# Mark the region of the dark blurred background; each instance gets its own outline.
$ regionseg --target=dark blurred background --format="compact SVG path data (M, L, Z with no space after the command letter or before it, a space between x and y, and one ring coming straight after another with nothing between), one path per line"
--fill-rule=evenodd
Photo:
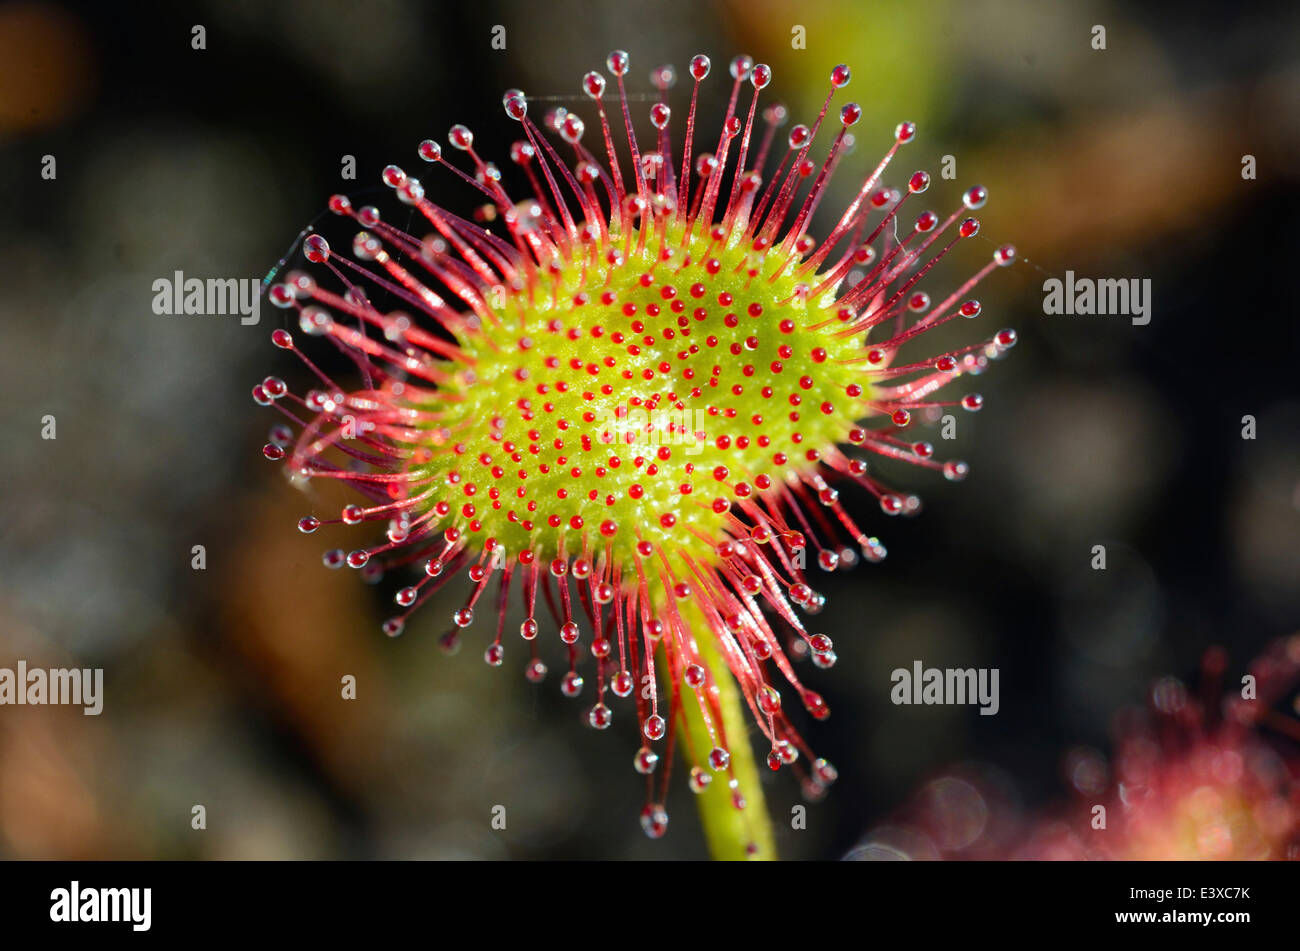
M805 673L835 712L804 732L842 777L799 832L787 827L799 790L787 774L764 778L785 857L841 858L925 781L960 762L989 764L1028 810L1062 795L1061 757L1076 744L1105 748L1114 711L1141 701L1155 676L1192 673L1207 645L1226 645L1237 667L1300 620L1300 445L1295 269L1300 143L1300 9L1294 3L1175 7L1015 2L491 2L284 0L275 3L121 4L0 3L1 318L0 663L105 668L104 715L57 707L0 707L0 854L10 857L315 858L693 858L705 853L683 778L673 787L668 838L650 843L635 821L642 799L629 718L602 735L580 725L587 701L563 701L556 676L537 688L524 681L518 640L500 670L485 666L477 639L449 658L435 644L461 588L420 612L399 640L379 634L394 587L324 570L319 552L350 537L294 530L309 502L259 455L270 419L247 395L264 374L298 372L267 340L282 314L264 305L261 323L152 314L153 280L172 275L261 278L336 190L363 196L390 160L414 169L416 143L464 120L503 169L516 131L499 106L507 86L594 115L577 82L618 46L632 54L631 89L646 93L650 68L706 51L714 61L702 108L716 122L728 58L743 51L774 68L769 94L809 122L839 61L855 70L847 95L864 106L854 154L842 164L823 208L822 234L904 118L922 130L892 169L895 185L915 166L936 175L927 204L946 213L970 183L989 186L982 243L923 286L943 293L1009 240L1028 258L984 285L985 330L1016 326L1022 343L977 383L988 403L940 452L970 460L973 475L958 486L904 467L891 473L927 501L920 518L895 522L848 490L856 514L891 550L886 563L824 578L821 629L836 639L838 666ZM889 704L889 672L918 658L933 666L992 666L1001 669L1001 713ZM1041 283L1070 269L1082 276L1151 278L1153 321L1043 316ZM475 203L462 184L424 169L431 198L463 213ZM358 677L358 700L339 699L341 675ZM957 182L937 178L942 155L956 156ZM343 155L357 156L357 182L339 180ZM508 830L490 829L492 805L508 806ZM1092 545L1107 546L1107 571L1090 570ZM207 807L207 830L190 829L192 805ZM191 569L191 546L206 546L207 570ZM1107 50L1091 49L1092 25L1106 26ZM1242 180L1242 155L1256 156L1258 179ZM44 415L56 416L57 440L40 439ZM1242 416L1257 418L1258 438L1242 440ZM57 179L41 179L44 155L57 157ZM807 49L791 49L793 25L806 27ZM193 25L206 27L206 50L191 49ZM490 46L496 24L506 27L506 50Z

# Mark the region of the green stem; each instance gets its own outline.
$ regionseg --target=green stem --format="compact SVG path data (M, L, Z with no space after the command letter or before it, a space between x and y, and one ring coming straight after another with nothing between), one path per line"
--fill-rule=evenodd
M746 804L743 810L733 804L728 772L712 773L713 780L706 789L695 797L711 855L716 860L771 860L777 858L773 830L761 787L742 696L728 666L718 651L703 616L688 607L683 612L697 633L696 642L701 659L716 684L718 706L721 712L721 731L725 733L730 755L730 766ZM682 711L690 741L688 748L703 760L714 746L695 697L683 697ZM705 770L708 764L699 763Z

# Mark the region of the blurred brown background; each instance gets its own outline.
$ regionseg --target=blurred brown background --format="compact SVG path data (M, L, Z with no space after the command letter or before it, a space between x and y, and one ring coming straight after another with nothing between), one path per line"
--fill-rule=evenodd
M1017 326L1022 344L979 383L988 407L939 449L972 462L972 478L952 486L905 468L894 473L928 502L920 519L889 522L858 497L856 515L891 548L887 563L827 578L821 628L835 639L840 664L808 675L836 714L806 734L842 777L803 830L779 832L785 856L837 858L937 769L966 759L995 764L1029 805L1057 794L1059 757L1071 743L1103 744L1113 710L1139 700L1154 675L1189 672L1205 645L1224 643L1238 662L1300 621L1300 423L1294 266L1300 147L1300 9L1288 3L1209 7L1007 2L492 2L437 7L407 0L174 4L0 3L1 320L0 663L105 668L104 715L57 707L0 707L0 854L15 858L678 858L704 855L684 780L673 789L671 834L654 844L642 835L630 723L598 735L579 724L587 704L524 682L518 641L499 671L482 664L478 640L452 658L435 646L461 589L424 609L396 642L378 632L394 583L371 587L320 567L320 551L349 537L293 530L308 504L259 454L269 420L247 393L267 372L296 373L266 341L282 315L264 305L261 322L153 315L151 282L172 275L261 277L334 191L365 192L389 160L413 166L416 143L465 120L483 154L503 163L514 129L500 112L500 91L513 85L590 114L577 82L616 46L631 52L633 90L646 91L652 66L712 55L704 114L717 117L726 60L741 51L773 66L771 94L808 122L836 62L854 67L849 96L863 106L856 152L840 166L823 215L831 220L903 118L922 130L894 168L896 181L916 166L937 176L927 203L945 213L975 181L990 187L981 244L924 286L942 291L978 267L995 242L1014 241L1028 259L984 286L985 328ZM1000 667L1003 712L890 706L889 671L918 657L936 665ZM1153 279L1153 322L1042 316L1042 280L1065 273ZM424 175L432 198L463 211L473 200L450 176ZM799 793L787 775L766 790L780 829ZM358 156L358 181L338 180L342 155ZM957 182L937 179L942 155L957 157ZM1110 551L1106 573L1087 567L1095 543ZM358 700L339 699L341 675L358 677ZM492 805L508 807L507 831L490 829ZM190 829L192 805L207 807L207 830ZM1242 415L1258 418L1258 439L1240 438ZM1107 27L1107 50L1090 48L1092 25ZM1245 153L1257 156L1258 180L1241 179ZM39 438L44 415L57 417L57 440ZM190 568L195 544L207 547L207 570ZM193 25L206 26L207 49L191 49ZM807 49L791 49L793 25L806 27ZM57 158L57 179L40 178L44 155ZM495 24L506 26L507 49L490 48Z

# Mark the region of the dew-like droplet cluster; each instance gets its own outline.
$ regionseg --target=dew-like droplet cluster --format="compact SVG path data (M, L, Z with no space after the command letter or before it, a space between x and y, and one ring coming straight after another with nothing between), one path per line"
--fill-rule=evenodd
M649 77L660 95L646 112L655 141L639 143L625 86L630 56L618 50L579 83L594 117L555 108L537 123L522 90L507 90L502 109L522 132L509 154L524 197L507 192L503 171L479 155L468 126L418 144L417 157L482 195L471 221L430 202L420 180L393 164L380 179L428 228L422 237L337 194L328 209L358 226L349 248L335 248L314 232L302 245L313 271L294 271L268 292L297 328L275 330L272 341L301 358L313 380L303 394L272 377L253 387L254 400L283 414L263 452L297 479L338 479L355 489L361 501L301 518L299 530L377 522L374 542L324 554L327 568L352 567L372 581L397 568L402 579L382 632L397 637L415 611L454 577L472 582L441 641L449 650L490 614L487 664L506 663L505 608L512 588L522 597L528 680L547 677L538 646L552 636L567 659L560 691L592 702L586 720L602 731L629 709L642 735L634 769L652 779L642 823L649 836L663 835L668 771L658 766L690 704L715 742L709 749L688 749L691 788L700 793L720 774L743 807L727 744L718 708L717 671L698 646L702 637L725 663L770 745L769 767L794 769L813 793L834 780L834 767L814 756L788 717L792 701L818 720L830 715L825 700L801 681L791 662L809 656L818 669L835 663L832 641L804 621L822 608L806 566L827 572L884 557L885 547L853 521L836 486L852 482L876 498L885 515L914 515L921 501L886 487L869 470L867 454L903 460L959 481L967 464L935 459L933 446L912 431L952 408L981 409L979 394L938 395L960 376L979 372L1016 342L1010 329L925 359L899 356L914 338L953 319L981 316L971 291L991 271L1016 259L1008 245L956 289L932 296L919 286L937 262L980 228L967 213L984 205L986 190L971 187L947 216L913 207L932 182L923 170L893 188L883 178L917 128L905 121L830 230L819 238L808 231L832 176L851 147L862 110L849 102L827 123L833 96L851 82L848 66L836 66L820 114L777 139L788 113L779 103L758 107L773 70L742 55L730 61L731 99L713 138L697 120L698 92L712 65L697 55L686 71L693 83L677 160L672 146L674 69L660 66ZM356 362L360 380L347 389L319 367L300 344L323 336ZM822 127L833 140L820 164L809 157Z

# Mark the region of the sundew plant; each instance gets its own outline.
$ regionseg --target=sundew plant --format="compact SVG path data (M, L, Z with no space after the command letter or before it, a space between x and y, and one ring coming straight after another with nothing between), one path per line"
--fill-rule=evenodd
M641 740L630 765L646 779L642 826L651 838L665 835L672 761L680 752L716 858L775 857L749 733L757 727L770 769L795 772L813 797L837 776L796 730L792 707L823 720L829 706L795 668L808 657L815 671L835 665L835 646L813 623L823 603L813 575L884 558L885 548L839 501L844 488L873 495L886 517L916 513L921 501L878 480L871 458L903 460L953 481L968 475L965 462L939 459L918 429L955 408L978 412L982 396L958 386L1016 343L1012 329L974 331L959 349L930 352L913 341L949 321L976 321L984 308L971 292L989 273L1016 260L1014 247L998 247L961 285L938 292L922 287L934 264L978 234L986 191L975 185L938 213L922 205L932 179L920 170L886 183L916 126L858 132L859 106L832 102L850 83L850 68L837 65L818 115L787 130L785 107L761 102L773 71L741 55L728 64L729 100L720 122L705 122L696 105L712 64L704 54L690 60L688 103L676 103L672 67L652 71L651 140L639 142L627 88L629 54L618 50L580 81L591 115L558 108L536 122L523 91L507 91L502 107L519 129L507 172L477 152L468 126L418 145L431 183L391 164L381 178L422 229L396 228L379 208L334 195L328 209L357 223L350 248L335 248L314 232L302 244L310 269L287 272L268 294L292 319L271 340L300 358L313 382L303 393L270 376L252 390L255 401L281 414L263 451L298 480L342 480L356 495L341 511L305 515L298 527L308 535L329 522L360 527L355 549L326 551L325 565L400 578L383 632L400 636L413 612L455 577L469 579L444 641L477 635L490 666L522 647L526 678L539 683L559 656L561 692L587 704L590 726L606 730L617 717L635 718ZM809 229L856 137L885 151L823 234ZM452 186L476 190L481 206L469 219L447 211L427 195ZM334 347L356 364L346 380L326 373L311 354ZM517 631L505 629L510 596L522 598L524 619ZM812 158L819 134L831 144Z

